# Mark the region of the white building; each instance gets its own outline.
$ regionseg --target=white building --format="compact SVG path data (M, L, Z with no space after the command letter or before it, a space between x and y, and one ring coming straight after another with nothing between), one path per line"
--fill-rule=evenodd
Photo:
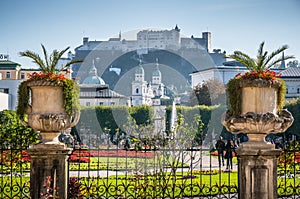
M137 40L129 40L123 39L121 33L119 33L119 36L115 38L111 38L106 41L89 41L88 37L83 37L83 44L75 49L76 52L81 51L101 50L106 51L111 51L113 50L125 52L137 50L141 54L147 54L149 49L168 49L177 50L181 48L191 48L206 49L209 53L211 50L211 32L202 32L202 38L198 38L193 36L189 37L184 37L180 34L180 30L176 24L175 29L167 30L142 30L137 33Z
M1 92L0 93L0 111L7 110L9 109L9 102L10 102L9 98L9 94Z
M300 68L298 67L289 67L284 70L280 72L281 76L281 78L285 80L286 84L287 91L286 92L286 99L289 100L300 97Z
M145 71L142 64L142 62L140 59L140 63L135 72L135 75L134 80L132 83L132 94L131 96L132 100L132 104L133 106L140 105L157 105L157 106L170 104L170 97L166 95L166 86L163 84L162 79L162 75L160 70L159 67L158 59L156 59L156 63L154 69L152 73L151 80L150 82L145 81Z
M81 106L94 106L105 105L109 106L118 105L124 105L131 106L131 104L130 97L127 97L116 92L110 89L108 85L106 84L105 83L103 79L98 76L96 66L95 68L94 62L90 69L89 75L85 80L84 78L83 84L79 84L80 90L80 97L79 101Z
M224 84L227 84L229 80L239 73L243 73L248 71L248 69L237 62L233 61L229 61L231 62L226 62L225 61L224 66L219 66L195 72L191 74L191 83L192 88L210 79L215 79L220 81ZM286 98L288 100L295 98L300 97L300 68L298 67L290 67L286 68L284 60L279 66L278 68L272 68L271 70L277 73L278 74L280 74L282 79L285 80L287 89Z
M140 59L140 63L138 67L135 72L135 77L133 82L132 83L132 104L133 106L142 105L152 105L152 99L154 96L153 91L151 85L146 81L145 80L145 73L144 69L142 65L142 61Z
M8 99L4 100L1 99L0 102L1 103L3 102L7 104L9 106L5 109L14 110L16 110L17 105L18 93L18 87L22 80L0 80L0 92L5 93L6 95L5 99L6 98ZM8 100L8 102L5 101Z
M224 84L227 84L229 80L236 76L239 73L243 74L245 72L249 71L246 67L242 66L239 62L233 61L227 61L229 62L224 62L224 66L218 66L194 72L195 73L190 74L191 78L191 84L192 88L193 88L199 84L210 79L214 79L218 80ZM272 68L271 70L277 73L279 73L285 69L281 67L279 68Z
M0 61L0 92L1 96L0 101L0 110L7 109L12 110L16 110L17 100L18 87L21 81L21 78L25 75L21 72L21 69L20 64L11 61L7 59L3 59L1 60ZM7 58L9 57L8 55Z
M150 48L157 49L179 49L180 47L180 30L177 25L174 29L170 30L161 30L157 31L151 30L143 30L137 33L137 40L138 48L147 49L152 49Z

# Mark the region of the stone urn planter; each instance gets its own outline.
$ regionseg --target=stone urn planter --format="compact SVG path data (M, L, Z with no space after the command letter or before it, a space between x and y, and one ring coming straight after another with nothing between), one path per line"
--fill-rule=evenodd
M63 86L55 82L43 81L31 81L27 83L27 87L28 87L31 93L31 105L28 104L26 111L28 115L28 123L23 120L23 124L27 125L36 130L39 131L42 137L42 143L47 144L58 144L60 143L57 138L60 132L76 125L79 119L79 111L77 110L74 111L73 115L69 115L66 111L64 107L64 103L65 101L63 91Z
M54 143L59 144L57 137L60 131L73 127L79 121L79 88L76 82L66 77L69 71L68 70L71 64L82 62L82 60L71 60L63 66L58 68L58 62L64 53L69 50L69 47L61 51L53 50L52 54L48 55L44 46L42 45L44 60L37 54L31 51L20 52L20 55L30 58L39 66L40 72L34 72L30 74L27 80L20 83L18 90L18 101L17 112L23 124L29 126L40 133L42 137L42 143Z
M284 132L292 124L294 119L289 111L281 108L284 99L285 85L283 81L279 79L272 81L272 82L261 79L249 80L238 79L236 80L232 80L228 86L234 86L230 84L235 84L235 92L229 94L231 98L231 108L223 116L222 122L226 129L234 134L244 133L248 135L249 141L243 144L243 148L247 146L251 148L255 147L264 148L274 148L274 145L267 145L265 141L266 135L272 133L274 134Z
M76 125L79 119L79 88L76 82L66 77L69 68L73 63L82 62L82 60L73 60L58 68L58 62L61 57L69 48L69 47L61 51L54 50L49 56L42 44L44 60L37 54L31 51L20 52L20 55L30 58L39 66L40 72L35 72L29 75L28 79L24 81L19 85L18 92L18 101L17 112L23 124L29 126L35 130L40 132L42 138L42 142L32 146L27 151L30 156L30 195L32 199L37 199L41 198L41 193L46 193L51 194L52 198L68 198L68 167L67 160L73 149L68 147L64 144L59 142L58 137L60 132ZM51 180L50 189L44 186L46 178Z
M277 199L277 158L282 150L275 149L274 144L266 144L265 139L266 135L272 133L280 133L286 131L289 126L293 123L294 119L288 110L283 109L283 104L286 90L285 83L276 73L268 70L273 66L286 59L293 58L293 56L282 56L282 58L273 58L288 47L285 45L268 55L268 52L263 50L264 42L262 42L259 47L257 57L253 58L242 52L236 51L229 57L243 64L249 71L243 74L238 74L227 83L227 92L229 103L229 109L223 114L222 123L228 131L234 134L246 133L250 141L242 143L236 151L238 155L238 163L239 198L248 199Z

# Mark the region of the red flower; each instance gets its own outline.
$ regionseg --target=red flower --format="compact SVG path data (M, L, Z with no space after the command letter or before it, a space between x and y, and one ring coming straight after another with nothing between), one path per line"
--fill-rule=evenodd
M41 73L34 72L31 74L29 74L29 78L28 81L40 80L51 81L62 81L66 79L67 78L63 75L65 74L57 74L49 72L45 73L39 72Z
M242 76L239 72L235 77L237 79L241 78L244 79L248 79L252 80L261 78L262 79L269 81L272 81L276 79L276 78L281 76L281 74L277 75L274 71L267 70L262 72L258 72L255 70L250 72L245 72Z

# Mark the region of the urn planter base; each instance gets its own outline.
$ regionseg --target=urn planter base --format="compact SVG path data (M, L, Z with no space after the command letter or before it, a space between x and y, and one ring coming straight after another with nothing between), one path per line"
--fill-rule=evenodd
M60 133L61 132L40 132L40 134L42 137L42 144L49 144L60 145L64 145L64 143L61 143L58 138L58 137Z

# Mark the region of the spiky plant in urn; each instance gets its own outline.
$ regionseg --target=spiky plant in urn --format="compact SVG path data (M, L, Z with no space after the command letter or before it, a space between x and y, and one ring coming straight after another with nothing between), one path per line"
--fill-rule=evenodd
M277 58L276 57L289 47L286 44L270 54L266 51L264 51L264 42L262 42L259 47L257 57L253 58L240 51L235 51L234 54L228 56L227 58L231 58L243 64L249 71L242 74L238 74L227 83L227 92L229 105L229 109L223 116L222 122L226 129L234 134L243 133L248 134L249 141L243 144L243 147L253 147L258 146L261 148L272 148L275 146L267 145L264 140L266 135L272 133L278 133L283 132L292 124L294 119L289 111L283 108L286 90L285 82L276 73L270 70L270 68L284 60L295 58L292 56L284 56Z
M82 62L82 60L72 60L61 67L57 66L60 59L65 52L69 50L69 46L61 51L54 50L49 56L43 44L42 46L44 61L36 52L28 51L20 52L20 55L26 57L30 58L38 65L41 72L35 72L29 75L28 79L20 84L18 90L18 101L17 112L23 124L29 126L35 130L40 131L42 138L42 143L47 144L60 144L57 138L59 132L74 126L79 121L79 87L75 81L66 77L65 74L69 72L69 67L75 63Z

